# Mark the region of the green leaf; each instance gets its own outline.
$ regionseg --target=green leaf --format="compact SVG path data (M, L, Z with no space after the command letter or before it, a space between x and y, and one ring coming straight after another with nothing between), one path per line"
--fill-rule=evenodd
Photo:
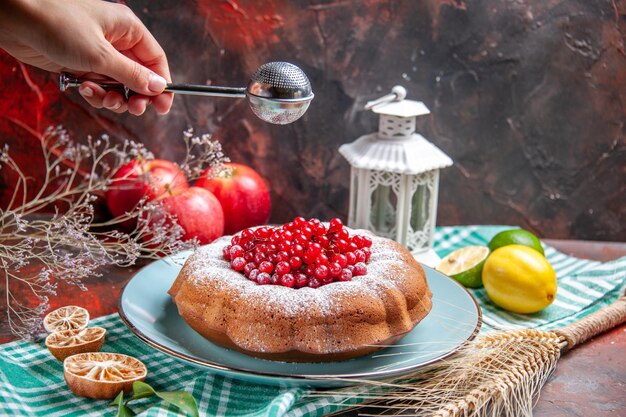
M118 406L124 403L123 402L124 391L120 391L119 393L111 403L109 403L109 406L118 405Z
M195 399L191 394L184 391L164 392L156 392L149 384L139 381L133 382L133 396L126 402L138 399L147 398L155 395L157 396L166 402L180 409L193 417L199 417L199 413L197 403ZM114 401L114 402L118 401L119 396ZM118 415L118 417L125 417L127 416L122 416Z
M137 381L133 383L133 396L128 400L130 401L138 399L147 398L158 394L148 383Z
M109 405L117 405L118 407L118 411L116 417L132 417L136 415L130 408L125 405L123 401L124 393L125 392L121 391L120 392L116 397Z
M183 391L176 391L174 392L156 392L156 395L162 399L166 402L175 406L182 410L184 412L194 417L199 417L199 413L197 404L195 399L190 393Z

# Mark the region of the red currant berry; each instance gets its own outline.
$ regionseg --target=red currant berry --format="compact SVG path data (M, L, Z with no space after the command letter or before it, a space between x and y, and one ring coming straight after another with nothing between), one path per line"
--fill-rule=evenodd
M328 231L329 233L333 233L338 232L342 229L343 225L342 221L338 218L334 218L330 220Z
M362 251L365 255L365 262L369 261L369 260L371 256L371 249L369 247L365 247L361 249Z
M340 252L336 244L331 241L331 242L326 249L327 252L330 253L338 253Z
M267 256L267 260L273 264L276 264L278 261L278 255L275 253L271 253Z
M287 230L285 231L283 231L281 235L282 239L282 240L287 241L291 241L293 237L293 233L291 231Z
M345 270L344 268L339 276L339 280L342 281L351 281L352 277L352 272L348 269L346 268Z
M317 288L321 285L318 279L314 278L310 278L307 283L308 287L313 288Z
M251 251L247 252L245 252L243 256L246 261L246 262L250 262L254 261L254 257L255 257L254 253Z
M253 239L255 237L254 234L254 233L251 229L247 228L242 231L241 234L242 239L249 240Z
M232 259L243 256L244 250L241 246L237 245L233 245L230 249L230 255Z
M337 232L337 238L340 239L347 240L349 239L349 235L348 231L344 228L343 228Z
M271 274L270 279L271 284L275 284L273 285L279 284L280 280L280 275L279 275L275 273L273 274Z
M231 244L234 245L238 245L240 241L240 236L238 235L236 235L231 238Z
M367 271L367 267L366 267L365 263L361 262L357 262L354 266L353 273L354 276L359 276L366 275Z
M275 271L277 274L282 275L289 273L291 271L291 267L289 263L285 261L280 261L276 264Z
M362 247L370 248L372 245L372 240L370 237L366 236L362 236Z
M329 270L328 266L324 265L318 265L315 269L314 273L315 277L319 280L323 280L327 278L329 275Z
M280 233L278 232L273 232L270 237L269 239L271 243L277 244L281 239Z
M226 261L230 261L231 257L230 254L230 250L231 246L229 245L228 245L224 247L222 251L223 256Z
M278 250L278 246L276 244L272 243L271 243L267 245L267 252L271 253L279 251Z
M345 268L348 264L348 260L346 255L344 254L334 254L332 258L332 262L336 262L343 268Z
M315 272L316 266L315 264L307 264L305 270L305 274L309 277L313 277L315 276Z
M283 274L280 279L280 283L281 285L287 287L292 288L296 285L296 280L292 274Z
M259 252L254 255L254 259L253 261L258 265L267 260L267 255L266 257L265 253Z
M337 262L331 262L329 266L330 276L335 277L339 276L340 272L341 274L342 269L341 265Z
M353 252L359 249L359 248L355 243L351 242L348 245L348 251Z
M271 262L267 261L264 261L260 263L258 268L260 272L270 274L273 272L274 268L274 266Z
M290 257L289 253L286 251L279 251L277 255L277 259L279 262L282 261L289 261Z
M320 237L325 235L327 232L327 231L326 227L322 224L321 223L317 225L314 230L314 234L316 237Z
M293 244L291 240L283 240L285 241L281 241L278 245L278 248L282 251L290 251L293 245Z
M293 242L300 245L304 246L304 245L308 244L308 239L304 234L300 233L297 233L293 239Z
M248 279L252 281L257 281L258 273L259 275L259 270L257 269L253 269L248 276Z
M306 222L306 220L302 217L299 216L295 218L293 222L294 224L294 226L298 227L298 228L303 226Z
M329 260L328 256L322 253L316 258L315 263L322 265L327 265L329 264Z
M264 240L265 239L269 238L271 232L270 228L265 227L262 227L255 229L254 234L256 238Z
M309 225L313 228L317 227L317 225L321 224L321 221L319 219L315 218L311 218L308 222Z
M308 282L308 278L307 277L304 273L298 272L293 274L295 278L295 285L298 289L302 287L307 286Z
M302 265L302 260L300 257L294 256L289 259L289 263L291 267L292 270L298 270Z
M271 280L271 278L269 274L264 272L261 272L257 275L256 280L259 285L266 285L270 284Z
M292 247L291 251L292 255L300 257L305 254L305 250L303 246L299 244L294 244Z
M354 253L356 258L356 262L365 262L366 256L364 252L360 249L358 249L354 251Z
M313 253L311 254L316 257L320 255L322 252L322 246L318 243L314 242L310 244L307 250L307 252Z
M231 262L231 267L236 271L243 271L245 267L246 263L245 259L242 257L236 257L238 258L234 258Z
M340 252L346 252L349 244L346 240L342 239L338 239L335 243L335 244L337 248Z
M256 269L256 264L252 263L254 262L249 262L247 263L246 263L244 268L244 272L246 276L249 276L252 270Z
M346 253L345 253L348 263L348 265L354 265L356 261L356 257L354 253L352 252L348 252Z
M316 258L314 255L307 251L303 256L302 258L305 264L312 264L314 263Z
M324 235L322 236L316 236L315 240L322 248L326 248L328 247L330 243L330 239L326 236Z

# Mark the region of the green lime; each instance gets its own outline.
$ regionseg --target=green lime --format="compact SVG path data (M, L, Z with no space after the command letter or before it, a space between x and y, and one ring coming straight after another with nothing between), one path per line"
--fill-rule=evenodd
M492 252L501 247L516 244L527 246L536 250L545 256L544 250L537 236L526 230L522 229L515 229L503 231L495 235L488 244L489 249Z
M473 288L478 288L482 286L482 272L483 266L490 252L488 247L484 246L467 246L451 253L441 260L440 264L434 269L456 280L466 287Z

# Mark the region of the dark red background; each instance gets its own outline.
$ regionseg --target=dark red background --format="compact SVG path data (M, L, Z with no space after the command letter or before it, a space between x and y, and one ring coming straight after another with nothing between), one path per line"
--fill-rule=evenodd
M108 131L117 141L126 138L144 141L159 158L178 159L183 151L181 132L190 125L200 132L213 132L232 160L253 166L269 180L274 204L272 222L283 222L297 214L326 218L347 215L349 166L337 152L338 146L377 129L377 117L361 108L366 101L388 92L395 83L405 85L411 98L424 101L434 113L420 122L420 131L455 160L455 166L442 171L437 224L515 224L532 230L544 237L613 240L626 239L626 143L625 139L626 59L624 48L626 5L612 0L535 0L520 2L441 0L403 1L293 1L213 0L127 1L166 50L175 82L241 86L260 64L274 60L287 60L299 64L310 77L316 97L309 111L299 122L286 126L267 125L254 116L244 100L177 96L171 114L161 117L150 111L141 118L89 108L75 92L60 94L54 76L21 64L4 54L0 54L0 144L7 143L37 182L37 134L49 125L62 123L76 139ZM11 192L11 172L0 170L0 201Z

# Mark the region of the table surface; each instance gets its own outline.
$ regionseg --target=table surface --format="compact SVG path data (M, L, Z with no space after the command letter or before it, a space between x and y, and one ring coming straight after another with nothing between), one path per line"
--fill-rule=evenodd
M622 325L593 339L585 344L570 351L559 360L556 370L543 389L534 410L535 417L561 417L586 416L603 417L626 416L626 350L626 325ZM89 289L84 292L74 286L60 284L57 291L58 295L51 301L51 308L56 308L64 305L77 304L88 306L92 317L110 314L116 312L120 292L124 285L145 263L126 268L109 267L101 276L84 282ZM626 255L626 243L618 243L545 239L546 243L567 254L582 258L604 261L615 259ZM8 331L5 315L0 320L0 343L4 343L15 339ZM341 414L346 417L359 415L356 410Z

